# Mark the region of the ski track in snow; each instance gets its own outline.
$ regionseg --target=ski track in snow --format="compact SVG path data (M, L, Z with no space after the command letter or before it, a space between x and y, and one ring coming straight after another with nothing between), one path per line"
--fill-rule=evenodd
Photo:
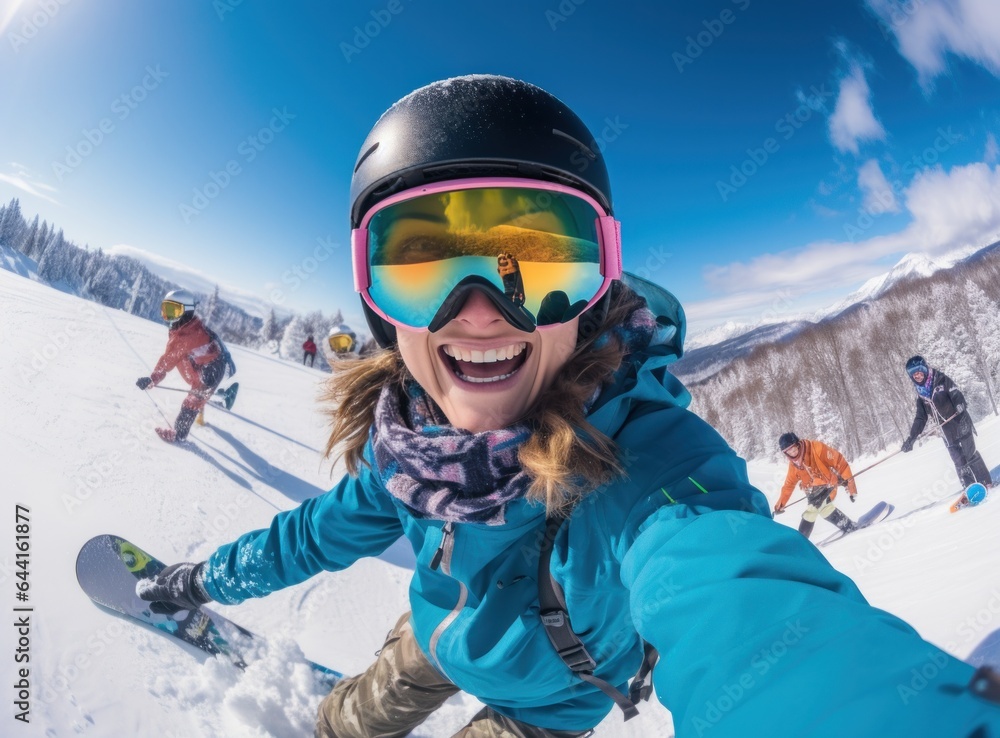
M143 394L133 383L148 373L167 342L165 327L81 300L6 271L0 271L0 417L0 464L6 510L20 503L31 509L31 724L17 727L17 736L124 736L309 736L324 689L314 682L305 658L353 675L367 668L398 615L405 610L413 554L404 542L341 573L323 575L263 599L214 609L268 640L246 672L97 608L80 590L74 576L75 556L86 539L101 533L116 533L136 542L164 561L198 560L247 531L268 526L273 515L331 487L337 477L319 457L327 432L315 399L326 374L233 346L241 389L233 414L209 406L206 427L194 427L190 444L175 447L159 441L152 429L175 417L183 395L154 389ZM905 618L926 638L961 658L997 626L1000 576L993 551L1000 518L1000 498L952 515L945 504L918 510L932 500L957 497L959 485L942 441L932 439L858 477L859 504L838 495L838 506L855 518L881 498L897 506L892 518L822 549L833 565L851 576L871 603ZM615 709L598 728L598 736L671 736L670 715L654 699L627 725ZM449 736L482 707L474 698L457 694L412 735L427 738ZM784 463L751 462L750 478L774 503L785 473ZM1000 471L1000 422L992 417L980 423L978 445L991 468ZM11 536L0 548L0 593L13 605L13 549ZM792 508L777 521L797 528L800 508ZM819 542L834 529L820 520L812 536ZM13 628L4 628L2 649L13 652ZM2 677L13 685L16 665L7 658ZM876 458L850 460L859 469ZM164 384L182 386L175 373Z

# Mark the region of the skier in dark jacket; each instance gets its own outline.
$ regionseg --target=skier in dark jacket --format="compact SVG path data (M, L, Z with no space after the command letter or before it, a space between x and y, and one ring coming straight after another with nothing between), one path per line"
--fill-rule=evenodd
M925 427L928 417L932 417L941 431L962 485L966 487L977 481L990 488L993 482L988 468L975 446L975 430L963 393L948 376L939 370L929 368L924 358L916 354L906 362L906 371L915 386L916 394L916 414L908 437L904 442L901 449L904 453L911 451L915 441Z

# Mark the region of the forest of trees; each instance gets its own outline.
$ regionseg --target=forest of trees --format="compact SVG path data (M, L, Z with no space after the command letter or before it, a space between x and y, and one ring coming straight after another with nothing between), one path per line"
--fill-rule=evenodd
M692 409L713 425L744 458L777 458L776 438L786 430L832 444L850 458L898 447L908 434L915 412L915 392L904 370L905 360L917 353L950 376L964 392L974 419L997 412L1000 359L1000 242L982 250L949 269L898 283L877 299L859 303L840 314L808 327L787 340L758 346L746 356L733 360L711 377L688 385L694 399Z
M18 198L14 198L0 209L0 243L21 253L36 263L39 278L53 287L150 320L161 322L160 305L165 293L184 285L177 285L151 273L139 260L123 255L107 255L100 249L82 248L67 239L62 231L35 216L30 223L23 216ZM339 310L328 316L319 311L277 318L273 309L264 317L253 316L221 298L217 286L213 294L202 295L197 314L227 342L254 348L261 348L288 359L301 361L301 345L306 335L313 334L319 344L332 328L343 321ZM321 352L316 358L316 367L328 368Z

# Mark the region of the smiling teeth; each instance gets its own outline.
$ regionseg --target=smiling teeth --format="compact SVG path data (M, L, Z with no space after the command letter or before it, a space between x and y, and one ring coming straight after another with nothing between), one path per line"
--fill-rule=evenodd
M472 383L490 383L500 381L508 378L512 376L514 372L509 373L493 377L486 377L480 378L472 377L459 373L456 374L464 381Z
M449 345L442 346L445 354L457 360L472 363L493 363L514 358L523 352L526 347L525 341L493 349L482 351ZM477 382L495 381L506 378L509 374L494 378L478 379L468 379Z

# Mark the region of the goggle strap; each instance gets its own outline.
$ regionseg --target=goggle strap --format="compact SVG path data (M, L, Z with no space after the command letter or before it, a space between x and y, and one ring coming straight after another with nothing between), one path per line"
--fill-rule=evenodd
M352 231L351 240L354 286L356 292L362 293L371 286L367 255L368 228L357 228Z
M602 243L602 272L605 278L612 280L620 279L622 274L621 226L620 222L610 215L598 217Z

